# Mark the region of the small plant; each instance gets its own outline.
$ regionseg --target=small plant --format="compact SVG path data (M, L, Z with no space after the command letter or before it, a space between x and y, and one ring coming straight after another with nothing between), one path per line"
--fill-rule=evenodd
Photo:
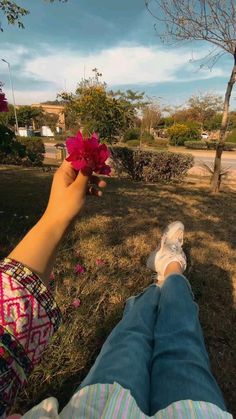
M154 136L148 132L146 131L144 131L141 136L141 144L147 145L149 146L153 146L155 141Z
M140 129L138 128L131 128L127 130L124 135L123 140L125 142L136 140L138 140L140 137Z

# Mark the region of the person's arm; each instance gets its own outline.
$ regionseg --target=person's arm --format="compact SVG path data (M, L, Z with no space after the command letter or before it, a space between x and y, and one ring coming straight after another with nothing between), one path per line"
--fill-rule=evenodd
M65 232L73 220L80 212L84 205L87 192L96 195L101 196L101 192L93 187L88 189L88 184L89 180L100 187L104 187L107 183L94 176L91 178L80 172L78 176L67 161L64 161L62 165L55 174L52 186L51 193L47 209L42 217L39 221L29 232L10 254L9 258L17 260L29 268L36 273L47 283L52 269L57 248Z
M28 375L39 360L53 333L58 329L61 318L60 311L50 291L46 286L53 264L57 248L65 232L75 218L80 212L85 202L86 192L100 197L101 193L96 187L89 187L89 182L100 187L105 187L105 182L82 173L78 175L65 160L54 176L49 202L46 210L43 216L10 254L7 258L0 262L0 418L6 412L7 408L11 406L20 388L26 383Z

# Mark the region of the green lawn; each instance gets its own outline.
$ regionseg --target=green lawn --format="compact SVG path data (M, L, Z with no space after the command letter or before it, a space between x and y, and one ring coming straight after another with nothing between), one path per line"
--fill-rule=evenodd
M235 353L236 349L235 314L234 298L235 294L236 194L231 191L223 192L218 196L209 196L206 186L190 182L184 184L166 185L142 185L124 179L120 180L112 178L109 183L104 199L100 200L89 199L83 217L78 221L61 246L55 266L55 294L64 316L63 324L47 350L41 363L32 374L27 387L20 395L15 410L23 412L47 396L55 396L59 399L61 407L65 404L88 371L106 337L121 316L125 300L131 295L139 292L151 282L151 276L145 265L146 257L156 245L162 230L167 223L177 219L182 220L186 227L186 241L185 248L189 261L187 273L200 308L200 315L214 372L222 388L230 411L236 415L236 402L235 398L236 378ZM42 214L46 204L51 182L52 173L46 173L39 169L2 169L0 187L1 200L0 209L0 249L1 257L5 256ZM86 273L77 278L74 272L74 266L79 262L86 267ZM80 298L82 305L75 309L72 304L74 298ZM95 262L97 258L106 260L105 266L96 266Z

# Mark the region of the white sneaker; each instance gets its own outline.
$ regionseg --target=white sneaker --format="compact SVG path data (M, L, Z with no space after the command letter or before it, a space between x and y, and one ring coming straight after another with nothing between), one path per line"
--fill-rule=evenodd
M164 274L167 267L171 262L178 262L182 268L182 272L184 272L187 265L186 260L186 256L182 250L184 231L184 226L182 222L177 221L168 225L163 234L159 248L152 252L147 261L147 267L157 273L158 281L163 282L164 280Z

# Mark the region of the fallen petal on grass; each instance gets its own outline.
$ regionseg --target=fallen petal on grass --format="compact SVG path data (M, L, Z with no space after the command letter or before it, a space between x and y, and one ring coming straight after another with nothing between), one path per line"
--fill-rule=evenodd
M106 263L106 261L102 259L96 259L96 262L95 262L97 266L104 266Z
M74 299L74 302L73 300L72 305L76 308L80 307L81 303L80 299Z
M75 272L77 275L82 274L85 272L85 269L82 265L78 264L77 264L75 268Z
M55 280L55 276L54 272L51 272L49 279L50 281L54 281Z

